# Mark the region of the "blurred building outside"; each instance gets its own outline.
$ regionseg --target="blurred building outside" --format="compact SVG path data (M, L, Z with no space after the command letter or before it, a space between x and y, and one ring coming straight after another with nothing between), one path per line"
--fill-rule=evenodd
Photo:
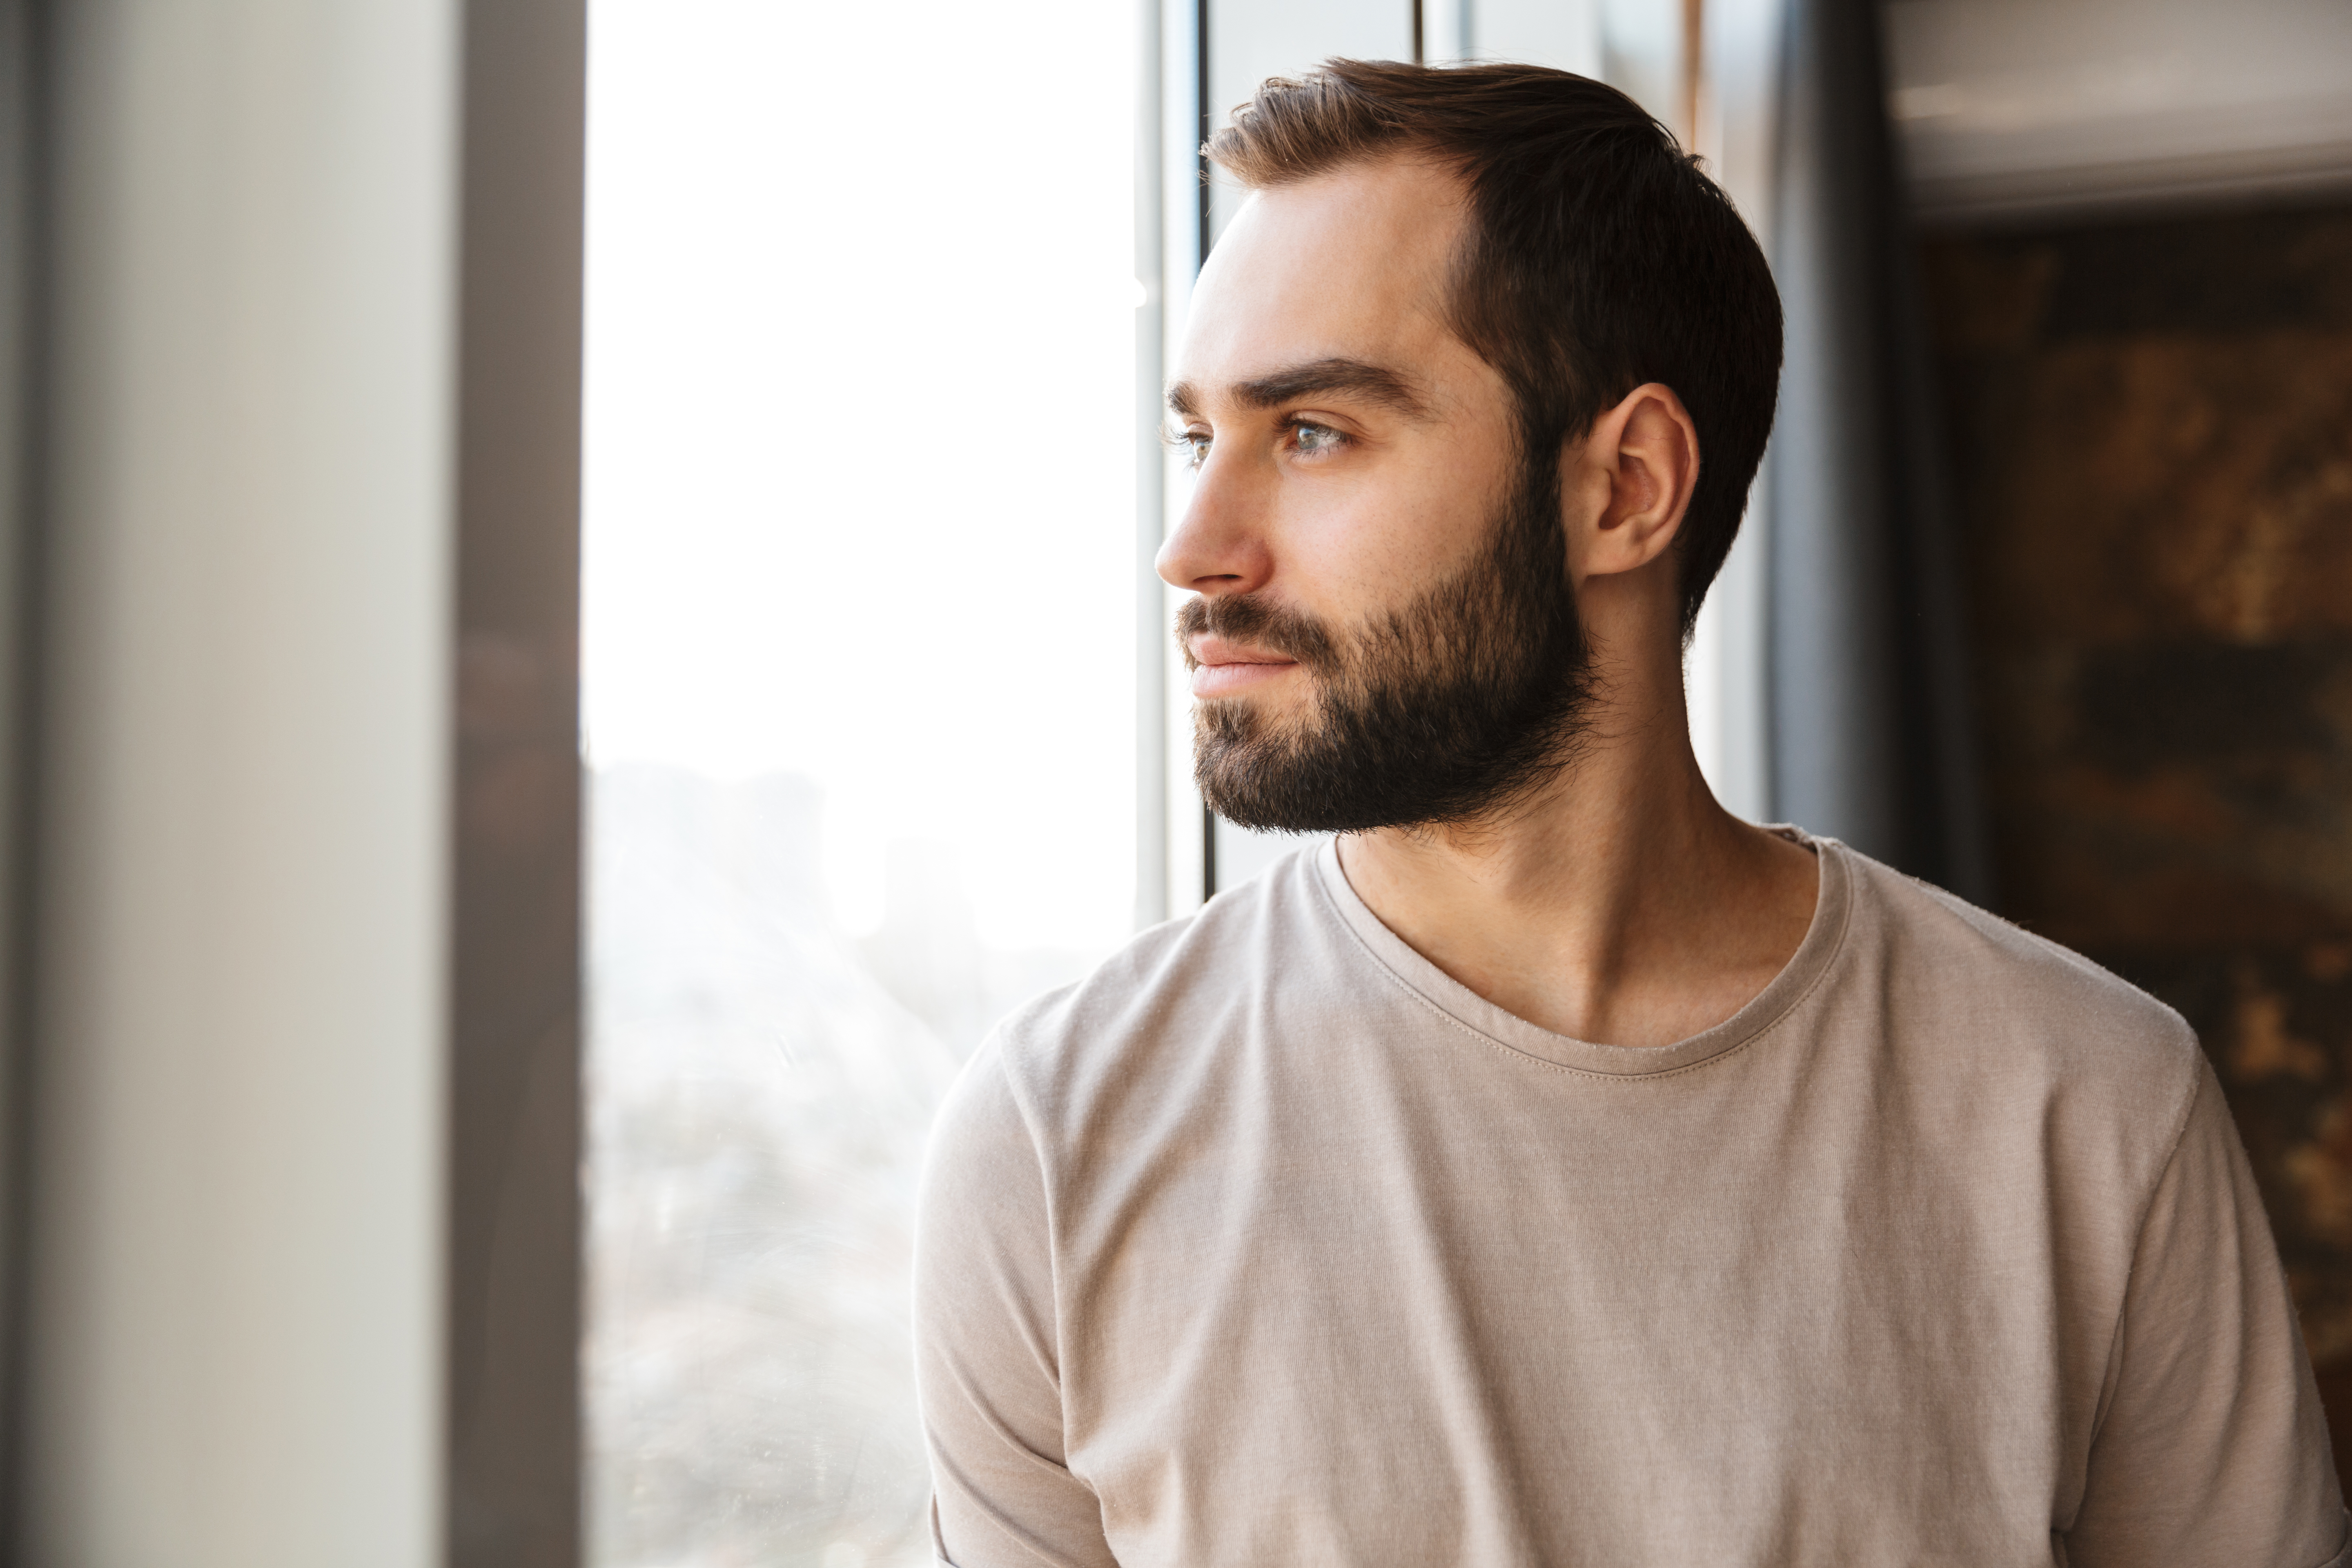
M583 718L588 762L588 1326L584 1359L589 1561L601 1568L868 1567L930 1563L927 1479L912 1388L908 1277L914 1188L932 1110L984 1030L1023 999L1082 974L1132 929L1136 855L1132 153L1134 17L1122 7L1055 0L991 12L934 1L894 13L887 38L854 10L752 0L597 0L591 5ZM1051 104L1063 136L1016 170L1014 107ZM888 91L852 60L889 49Z

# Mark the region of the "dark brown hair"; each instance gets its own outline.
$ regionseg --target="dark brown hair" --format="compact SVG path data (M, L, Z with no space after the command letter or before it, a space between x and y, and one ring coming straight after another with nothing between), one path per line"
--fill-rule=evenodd
M1455 268L1451 314L1457 335L1504 375L1516 398L1528 459L1546 461L1637 385L1654 381L1674 388L1697 428L1703 464L1677 544L1685 636L1731 544L1772 423L1782 347L1780 301L1760 247L1722 191L1653 117L1616 89L1566 72L1513 63L1443 68L1333 58L1298 79L1270 79L1207 143L1206 155L1253 189L1284 184L1368 158L1413 153L1450 164L1467 184L1472 217Z

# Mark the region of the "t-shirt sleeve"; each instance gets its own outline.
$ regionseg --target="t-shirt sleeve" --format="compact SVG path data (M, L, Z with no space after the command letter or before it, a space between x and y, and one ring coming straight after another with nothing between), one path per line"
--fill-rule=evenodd
M2210 1068L2200 1057L2191 1109L2141 1226L2081 1506L2065 1541L2072 1568L2164 1564L2168 1568L2313 1568L2347 1561L2347 1523L2312 1371L2253 1177Z
M1115 1568L1095 1494L1066 1468L1048 1210L1041 1163L1007 1079L998 1046L992 1039L976 1053L941 1110L927 1155L918 1212L915 1269L915 1310L918 1385L933 1480L933 1524L940 1558L957 1568Z

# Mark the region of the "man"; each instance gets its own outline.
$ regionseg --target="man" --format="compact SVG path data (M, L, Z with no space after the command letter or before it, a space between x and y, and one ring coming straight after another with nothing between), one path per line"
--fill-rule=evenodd
M1334 63L1301 82L1269 82L1210 151L1254 192L1202 274L1169 401L1197 487L1161 556L1198 703L1197 776L1212 805L1249 826L1336 834L1013 1016L975 1057L941 1116L926 1180L918 1255L919 1356L940 1557L961 1566L1283 1564L2345 1564L2352 1561L2321 1415L2271 1237L2213 1076L2179 1017L2089 963L1825 839L1741 824L1711 799L1687 745L1680 658L1692 616L1727 548L1769 426L1779 357L1779 309L1761 255L1719 192L1622 95L1559 72Z

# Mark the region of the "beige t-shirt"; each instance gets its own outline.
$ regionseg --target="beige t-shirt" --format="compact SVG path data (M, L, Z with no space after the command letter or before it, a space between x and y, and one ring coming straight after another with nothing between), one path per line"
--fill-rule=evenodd
M2322 1415L2263 1212L2211 1071L2179 1016L2084 960L1825 839L1817 846L1822 886L1811 928L1787 969L1728 1022L1670 1047L1614 1049L1553 1035L1484 1003L1390 933L1351 891L1328 846L1298 854L1010 1018L973 1058L940 1118L925 1180L917 1258L919 1363L941 1558L963 1568L1118 1563L1132 1568L1486 1565L1905 1564L2281 1568L2352 1563Z

